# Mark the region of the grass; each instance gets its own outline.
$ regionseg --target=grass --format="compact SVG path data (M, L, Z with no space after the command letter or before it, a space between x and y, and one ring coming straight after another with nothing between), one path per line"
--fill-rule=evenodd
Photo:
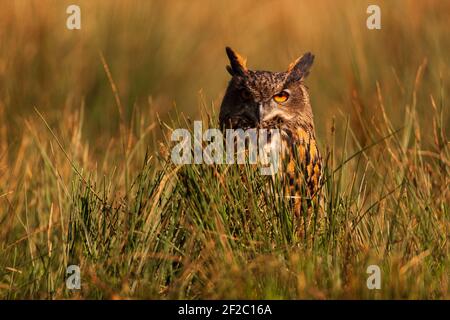
M0 94L0 297L4 299L127 299L217 299L221 298L312 299L449 299L450 261L449 239L450 215L450 168L448 95L449 87L447 53L450 46L446 32L446 5L434 0L425 5L406 1L382 2L383 31L368 31L364 26L366 4L355 8L349 1L330 11L331 2L303 3L287 1L281 7L262 0L256 11L249 11L250 1L229 7L219 1L208 7L197 1L188 6L180 3L136 2L134 7L118 0L102 6L82 2L83 33L73 34L57 26L65 20L63 2L46 1L33 4L37 17L18 21L29 13L21 4L3 2L0 18ZM194 119L203 119L204 127L217 127L217 112L226 79L223 47L233 41L249 58L249 65L282 70L299 51L312 50L318 58L309 80L320 146L326 161L322 203L315 216L315 222L300 239L294 231L295 222L279 182L269 180L251 166L202 165L176 166L170 162L170 131L180 127L192 129ZM66 290L66 266L73 264L81 266L81 291ZM368 265L381 267L381 290L367 290ZM255 37L263 30L270 30L265 37ZM233 16L235 25L224 25ZM233 32L246 27L246 34ZM278 15L266 19L268 11ZM141 26L148 23L148 34Z

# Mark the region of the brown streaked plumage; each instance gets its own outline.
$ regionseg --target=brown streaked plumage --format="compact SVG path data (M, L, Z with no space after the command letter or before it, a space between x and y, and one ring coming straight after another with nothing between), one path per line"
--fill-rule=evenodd
M253 71L248 69L244 59L230 48L226 47L226 52L231 64L226 68L232 76L221 105L219 120L222 129L227 128L239 129L260 128L269 129L276 128L280 130L282 140L283 178L288 180L288 191L293 203L296 215L301 215L305 202L309 208L312 199L316 199L321 182L322 160L316 141L312 109L307 88L304 83L315 58L311 53L306 53L291 64L285 72Z

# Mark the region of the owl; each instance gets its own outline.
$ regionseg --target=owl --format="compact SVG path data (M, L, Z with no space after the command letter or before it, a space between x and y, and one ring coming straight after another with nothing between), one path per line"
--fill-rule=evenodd
M249 70L246 66L246 61L237 53L227 46L226 51L230 64L226 67L232 77L229 83L220 108L219 121L222 129L278 129L281 136L282 179L285 183L287 196L293 205L295 216L305 216L303 208L310 208L313 200L317 198L317 194L320 188L322 169L322 160L316 140L312 110L308 90L304 82L314 61L314 55L308 52L289 65L287 71L281 72L259 71Z

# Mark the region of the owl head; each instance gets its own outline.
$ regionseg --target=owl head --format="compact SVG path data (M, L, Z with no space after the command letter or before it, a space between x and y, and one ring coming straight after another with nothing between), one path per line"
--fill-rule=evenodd
M246 61L237 53L227 46L226 51L230 64L226 67L232 77L230 81L221 105L219 120L222 128L244 129L276 127L282 124L288 124L303 119L312 121L312 113L307 88L304 84L304 80L307 76L314 60L314 56L309 51L288 66L287 71L281 72L259 71L249 70L246 66Z

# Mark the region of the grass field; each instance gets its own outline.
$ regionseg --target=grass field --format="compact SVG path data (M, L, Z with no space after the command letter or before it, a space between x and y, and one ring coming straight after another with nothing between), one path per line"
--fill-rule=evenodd
M450 17L450 1L376 1L382 12L382 30L366 29L367 6L375 1L104 1L0 1L0 299L221 299L236 299L450 299L450 148L448 134L450 119L448 104L450 85L448 21ZM307 82L311 96L318 139L326 162L322 204L313 226L301 238L294 232L293 219L288 203L283 198L280 184L261 176L252 166L200 165L175 166L170 160L170 132L175 128L192 128L192 120L204 120L204 126L217 127L219 105L228 80L224 48L227 44L247 56L250 69L283 70L303 52L312 51L317 57ZM67 6L76 2L81 6L82 30L66 30ZM66 267L77 264L81 271L81 290L66 289ZM381 270L381 290L367 289L367 266L378 265Z

